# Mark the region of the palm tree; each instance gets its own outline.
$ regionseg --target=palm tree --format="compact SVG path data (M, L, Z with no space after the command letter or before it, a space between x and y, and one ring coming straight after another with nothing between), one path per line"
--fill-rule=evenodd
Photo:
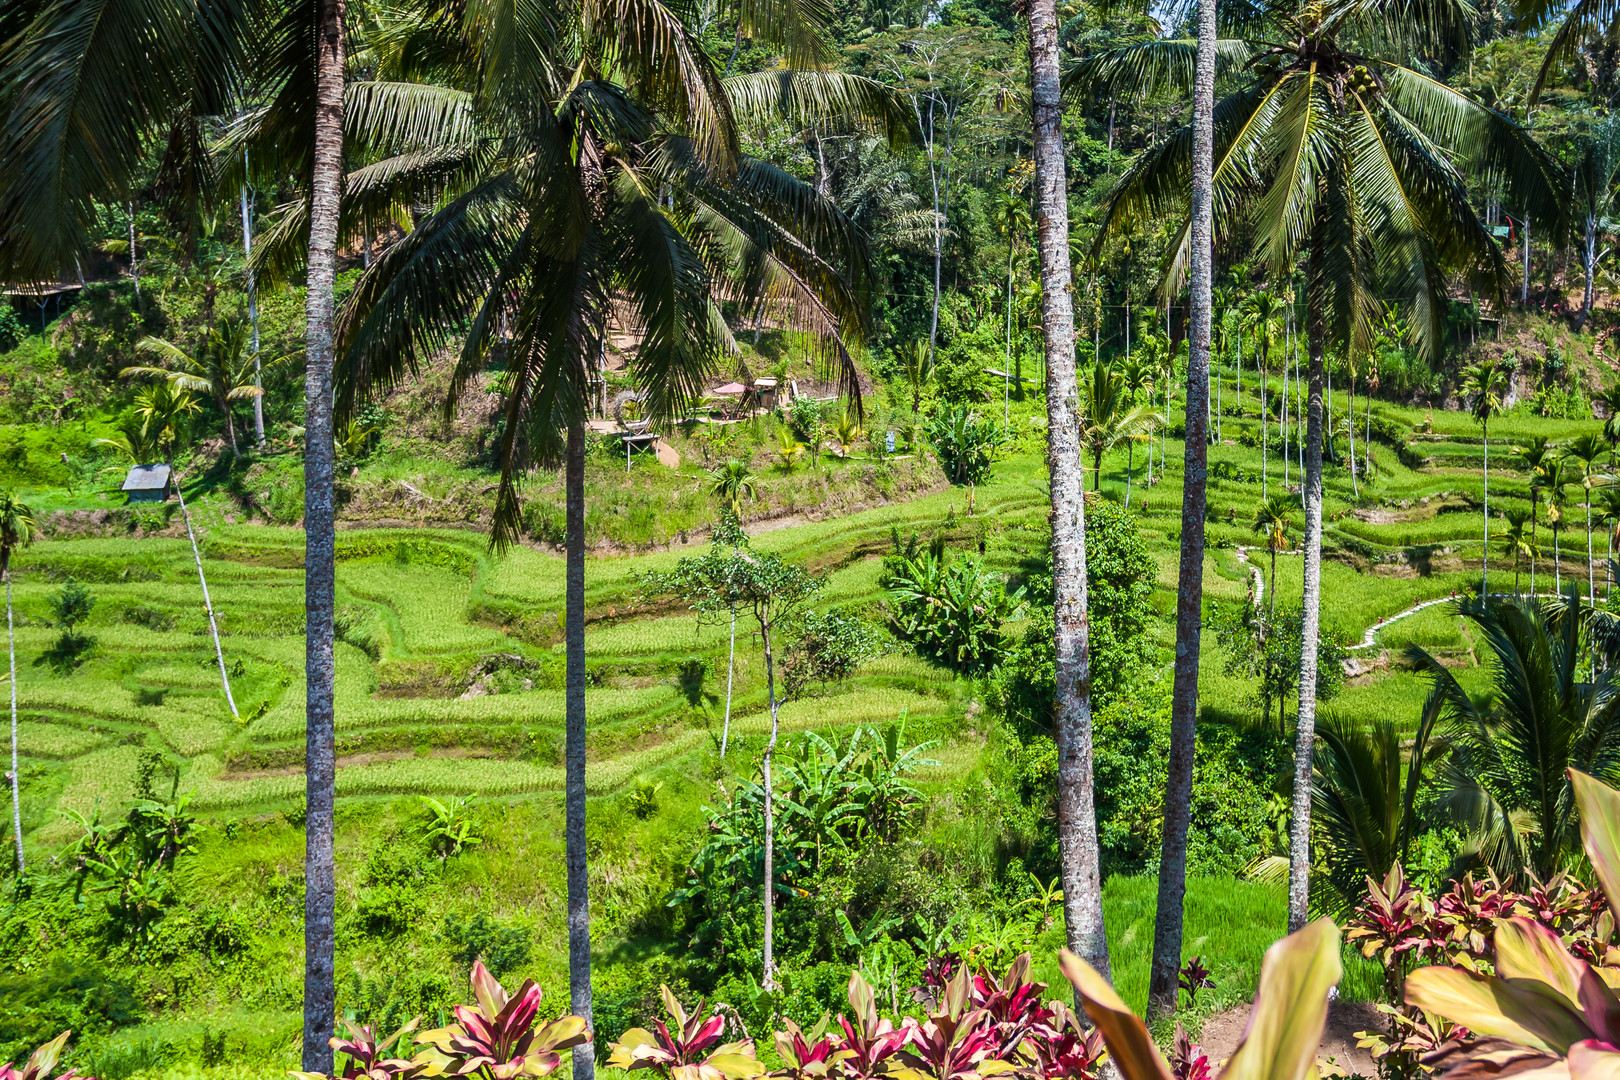
M129 366L120 371L123 377L153 375L169 380L177 387L209 396L224 415L228 438L234 455L239 450L232 409L232 402L261 399L264 390L255 381L257 371L280 364L286 357L262 361L249 351L250 330L246 325L225 318L207 330L195 354L189 355L167 341L153 337L142 338L137 344L137 351L166 361L169 366Z
M732 533L734 551L744 536L741 526L742 503L745 496L751 500L757 497L754 475L745 461L734 458L710 473L711 493L722 506L722 528ZM720 758L723 763L727 752L733 685L737 615L736 605L732 603L730 614L730 641L728 655L727 687Z
M1233 91L1216 105L1215 182L1218 232L1250 236L1275 281L1285 279L1305 262L1305 332L1309 362L1304 496L1305 542L1301 665L1291 825L1289 929L1303 927L1309 908L1310 775L1314 741L1317 640L1319 636L1324 358L1327 350L1365 348L1383 297L1392 296L1422 317L1414 323L1418 347L1430 355L1442 338L1450 275L1464 270L1502 294L1508 275L1500 250L1480 223L1454 170L1472 165L1502 175L1521 202L1555 206L1554 163L1514 121L1406 64L1410 56L1459 48L1468 41L1470 14L1438 0L1416 0L1396 21L1374 0L1346 0L1331 9L1287 0L1264 0L1240 23L1254 36L1223 43L1216 53L1231 73ZM1193 173L1191 133L1183 127L1141 155L1117 185L1098 243L1132 232L1140 222L1180 214ZM1184 39L1156 39L1099 54L1079 65L1072 81L1077 91L1141 94L1187 86L1193 44ZM1172 241L1171 281L1178 279L1189 255L1188 230Z
M1556 453L1551 447L1549 439L1545 436L1531 436L1522 444L1514 447L1512 452L1522 460L1529 475L1531 540L1532 549L1536 546L1537 510L1540 502L1546 468ZM1530 561L1530 593L1535 596L1536 558L1533 554Z
M1535 549L1533 537L1525 530L1530 520L1530 512L1511 507L1503 515L1507 523L1507 529L1502 538L1503 551L1513 558L1515 577L1515 596L1520 596L1519 579L1521 562L1528 559L1533 567Z
M1269 454L1267 440L1267 380L1269 376L1271 353L1283 331L1283 316L1287 307L1286 302L1278 295L1266 289L1259 289L1250 295L1244 307L1242 326L1254 339L1258 372L1257 383L1260 405L1260 422L1262 465L1262 499L1269 499Z
M0 492L0 578L4 579L6 590L11 731L11 767L8 777L13 805L13 826L19 877L25 870L25 865L20 814L20 770L18 748L18 723L17 680L12 601L11 557L16 549L30 544L40 535L41 531L31 508L17 499L11 491Z
M1604 525L1607 539L1606 571L1606 600L1612 598L1614 579L1614 549L1617 532L1620 532L1620 488L1611 484L1603 488L1599 493L1601 520Z
M1488 427L1490 419L1502 408L1502 394L1506 391L1508 370L1498 359L1492 358L1470 366L1461 373L1460 391L1471 399L1470 412L1482 428L1482 530L1483 538L1481 595L1488 595L1489 500L1488 495Z
M1147 395L1151 401L1155 375L1160 361L1151 349L1145 347L1149 340L1158 341L1154 339L1144 339L1144 348L1138 350L1137 355L1121 363L1119 369L1129 403L1134 403L1139 395ZM1127 440L1128 457L1125 508L1130 508L1132 482L1134 474L1134 450L1135 440ZM1152 451L1150 442L1148 458L1148 482L1151 486L1152 472Z
M1567 446L1566 459L1579 465L1577 477L1583 489L1583 502L1586 518L1588 578L1588 606L1595 606L1595 570L1592 541L1592 503L1594 487L1607 484L1611 479L1598 471L1598 463L1610 454L1610 447L1600 436L1590 433L1584 433L1571 440Z
M1416 645L1407 646L1407 660L1431 677L1434 694L1442 698L1454 753L1443 776L1455 805L1461 806L1471 827L1470 847L1483 863L1504 877L1528 871L1547 881L1579 847L1577 819L1567 771L1576 768L1612 785L1620 778L1620 715L1613 617L1587 622L1575 590L1553 605L1478 596L1458 603L1459 614L1473 622L1491 647L1492 694L1481 706L1442 664ZM1589 650L1596 648L1606 660L1583 682L1582 673Z
M809 336L857 411L860 391L845 340L862 336L866 311L867 256L858 230L813 187L741 151L737 120L791 113L818 123L859 114L891 119L888 96L868 79L806 68L826 56L817 28L786 8L745 9L741 19L787 52L791 67L722 80L704 55L690 13L652 0L633 0L611 20L572 0L521 9L516 29L503 22L466 24L436 0L421 0L430 13L413 37L374 52L379 81L424 77L419 55L440 58L428 73L440 83L409 83L436 106L415 143L396 138L389 157L356 170L345 182L345 217L359 222L428 195L438 208L378 255L358 283L340 328L343 405L368 388L396 381L455 337L461 352L445 407L451 408L503 343L506 426L497 452L502 470L491 537L497 549L516 541L521 523L517 478L530 461L562 462L566 495L565 760L571 999L574 1013L590 1016L589 924L585 852L584 413L588 375L606 333L609 298L631 311L644 333L631 370L646 390L648 417L657 423L681 416L697 397L729 338L716 301L721 294L749 313L770 304ZM591 1051L574 1051L577 1075L591 1076ZM584 25L587 33L558 36L554 27ZM535 50L506 48L507 40L533 41Z
M1321 723L1313 771L1313 814L1329 841L1321 846L1326 866L1319 876L1328 898L1322 906L1338 918L1346 917L1365 896L1367 880L1382 881L1393 867L1406 863L1411 843L1422 832L1417 801L1436 726L1444 704L1442 696L1430 694L1409 744L1400 724L1386 717L1369 725L1333 718Z
M925 341L919 338L914 340L899 348L904 376L912 392L913 408L914 414L920 412L920 398L922 389L933 376L934 366L933 354Z
M1288 549L1288 532L1293 526L1291 512L1299 507L1299 499L1290 493L1269 499L1259 507L1250 530L1264 537L1270 556L1269 610L1268 622L1275 621L1276 589L1275 575L1277 554Z
M1008 249L1006 292L1006 364L1019 388L1019 398L1023 401L1023 382L1021 374L1021 351L1015 368L1011 347L1013 324L1013 268L1019 238L1027 234L1032 224L1026 199L1010 190L1003 190L992 209L992 222L1007 240Z
M305 314L305 451L306 759L305 976L302 1062L304 1071L330 1073L334 1053L329 1044L335 1013L335 740L334 681L335 545L334 448L335 277L344 184L344 112L347 27L345 0L316 0L313 143L310 148L307 214L307 238Z
M1092 456L1094 475L1094 490L1100 492L1101 466L1104 454L1123 442L1129 444L1145 439L1146 433L1159 418L1150 407L1133 403L1124 374L1113 364L1098 360L1093 364L1081 403L1080 442Z
M1545 466L1545 476L1541 485L1548 508L1547 515L1553 534L1553 557L1555 569L1555 592L1562 594L1561 571L1561 552L1559 544L1559 536L1563 523L1567 500L1567 486L1575 481L1568 463L1561 454Z
M1071 273L1056 0L1030 0L1026 7L1028 19L1037 221L1048 421L1048 466L1053 529L1054 671L1053 733L1059 761L1057 803L1066 935L1069 948L1106 977L1111 973L1102 907L1100 853L1095 816L1087 602L1083 484Z
M1193 92L1193 153L1190 218L1190 299L1181 540L1178 571L1177 656L1172 695L1172 731L1166 783L1165 818L1149 996L1150 1008L1173 1013L1177 997L1184 910L1186 849L1195 748L1204 538L1207 509L1206 471L1208 462L1212 325L1215 311L1225 312L1213 295L1213 117L1217 30L1215 0L1200 0ZM1169 382L1166 378L1166 413L1169 417ZM1161 476L1163 471L1163 443L1161 439Z
M1603 390L1593 398L1593 402L1602 406L1605 412L1605 420L1603 432L1604 437L1612 447L1620 446L1620 381Z

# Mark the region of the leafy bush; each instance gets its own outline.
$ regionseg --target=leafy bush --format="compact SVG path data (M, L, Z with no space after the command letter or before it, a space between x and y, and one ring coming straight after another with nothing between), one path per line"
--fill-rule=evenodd
M78 581L70 578L48 598L51 624L62 632L51 646L39 659L59 675L69 674L83 661L83 654L96 644L94 638L78 632L78 625L89 617L96 604L96 598Z
M1015 617L1023 608L1021 588L1008 591L1004 578L983 568L977 559L965 553L948 560L941 536L925 548L901 546L896 536L896 550L885 558L884 586L889 589L897 633L913 643L921 654L960 670L975 672L994 667L1006 653L1007 643L1001 631L1002 623Z
M809 612L803 618L798 636L786 652L783 665L783 681L786 697L798 697L813 679L824 686L848 679L861 664L877 655L880 649L880 636L876 627L865 619L836 610L823 613Z
M1006 440L1005 433L992 417L982 415L968 405L941 405L928 423L926 434L934 446L946 475L955 484L962 485L980 482L989 474L994 451Z
M1086 499L1088 604L1093 705L1098 711L1121 699L1137 685L1153 660L1152 644L1146 632L1154 617L1150 601L1157 578L1157 566L1140 535L1135 517L1119 506L1088 493ZM1042 572L1032 576L1024 589L1032 604L1031 618L1021 641L1002 665L992 689L992 701L1009 717L1021 724L1046 729L1055 691L1054 608L1049 546L1044 545L1046 564Z
M105 1034L140 1020L141 1008L132 985L104 966L80 967L59 957L49 964L29 971L16 971L0 976L0 1062L20 1060L61 1031L70 1029L82 1036Z
M528 962L532 954L532 934L527 928L495 921L483 912L477 912L468 922L462 923L453 916L447 917L440 934L449 946L452 959L469 967L481 961L494 976L500 977Z

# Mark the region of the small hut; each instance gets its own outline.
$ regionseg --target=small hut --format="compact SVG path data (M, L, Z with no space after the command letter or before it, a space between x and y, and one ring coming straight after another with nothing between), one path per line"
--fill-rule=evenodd
M169 497L171 469L168 464L148 464L132 466L120 490L126 493L129 502L164 502Z

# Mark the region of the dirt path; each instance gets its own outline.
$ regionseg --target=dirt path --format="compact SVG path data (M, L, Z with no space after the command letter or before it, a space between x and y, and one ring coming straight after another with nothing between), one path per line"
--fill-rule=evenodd
M1329 1059L1352 1074L1370 1078L1378 1075L1376 1066L1368 1051L1357 1046L1356 1032L1381 1027L1384 1018L1371 1003L1336 1001L1331 1005L1318 1052L1319 1059ZM1223 1062L1234 1052L1246 1029L1250 1005L1244 1004L1215 1015L1205 1022L1198 1041L1212 1062Z

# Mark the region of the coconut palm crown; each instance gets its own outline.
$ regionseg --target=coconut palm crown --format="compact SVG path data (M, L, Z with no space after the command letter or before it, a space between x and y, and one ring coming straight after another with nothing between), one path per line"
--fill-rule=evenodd
M1490 295L1503 295L1510 275L1501 253L1469 203L1463 178L1469 171L1499 177L1517 205L1557 206L1555 164L1516 121L1423 73L1416 58L1450 56L1467 47L1472 8L1446 0L1328 0L1301 4L1290 0L1262 0L1228 25L1217 50L1224 93L1215 112L1215 244L1237 234L1252 237L1254 260L1284 281L1306 258L1306 310L1331 343L1366 352L1383 309L1377 297L1395 297L1407 311L1414 344L1431 356L1442 338L1448 274L1465 274ZM1191 130L1184 126L1141 155L1122 178L1096 242L1130 234L1151 218L1182 213L1191 172ZM1138 96L1190 87L1194 41L1162 39L1106 51L1076 65L1065 82L1069 92ZM1188 256L1188 234L1184 226L1172 248L1165 288L1179 290Z

